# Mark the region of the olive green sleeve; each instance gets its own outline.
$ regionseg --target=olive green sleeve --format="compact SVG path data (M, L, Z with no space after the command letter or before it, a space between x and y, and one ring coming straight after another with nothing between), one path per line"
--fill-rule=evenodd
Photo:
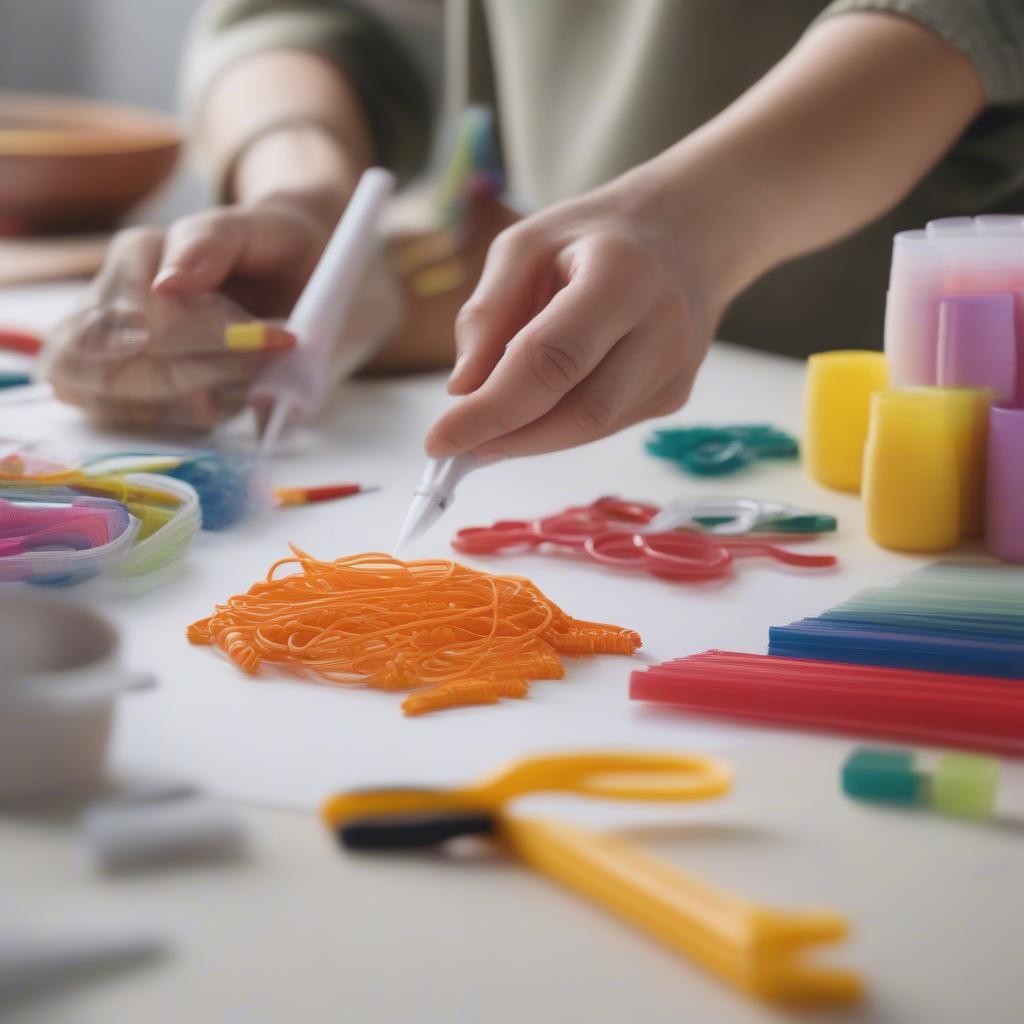
M184 60L183 89L186 110L193 115L215 78L234 62L255 52L281 48L310 50L335 62L344 70L358 92L374 136L377 161L407 179L421 170L429 149L433 122L432 105L427 83L415 61L385 21L365 5L354 0L210 0L201 9L193 27Z
M816 21L846 13L861 11L887 13L913 20L930 29L971 61L983 84L990 105L1024 105L1024 0L834 0Z

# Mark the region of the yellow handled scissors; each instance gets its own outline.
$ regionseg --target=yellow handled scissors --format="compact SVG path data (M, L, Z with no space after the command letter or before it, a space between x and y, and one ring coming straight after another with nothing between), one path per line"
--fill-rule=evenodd
M333 826L365 816L441 811L473 810L497 814L508 801L523 795L542 792L574 794L609 799L670 801L711 798L727 792L732 773L725 763L711 759L671 754L585 752L539 756L522 759L476 784L464 788L444 790L394 788L358 791L332 797L322 810L326 821Z
M585 752L525 758L475 785L449 790L402 788L356 791L335 796L324 805L323 816L346 848L363 850L430 847L467 834L489 836L532 867L605 906L698 962L738 988L760 999L801 1003L845 1003L857 1000L863 991L859 977L848 971L803 964L797 956L807 944L841 939L846 933L846 920L830 911L791 913L756 906L685 873L615 837L556 822L516 816L506 812L508 802L527 793L553 792L620 800L681 801L713 798L727 792L732 781L729 766L719 759L664 753Z

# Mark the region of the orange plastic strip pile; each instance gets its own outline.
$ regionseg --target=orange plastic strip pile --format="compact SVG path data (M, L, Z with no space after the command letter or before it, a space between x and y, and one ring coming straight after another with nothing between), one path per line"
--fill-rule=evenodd
M565 674L559 655L579 657L606 653L632 655L641 645L640 635L628 629L571 618L544 596L532 582L522 577L486 574L445 560L403 562L383 553L366 553L325 563L293 547L294 557L275 562L265 579L216 608L213 615L190 625L187 634L190 643L217 645L244 672L255 675L264 663L289 667L311 677L339 684L360 684L387 690L418 690L401 705L406 714L415 715L445 708L527 696L530 680L560 678ZM298 570L281 576L278 571L289 565Z

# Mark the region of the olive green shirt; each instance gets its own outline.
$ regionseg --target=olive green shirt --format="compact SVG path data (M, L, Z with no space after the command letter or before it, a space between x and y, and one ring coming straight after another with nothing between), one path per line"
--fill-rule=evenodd
M448 116L472 102L489 103L497 113L506 166L513 191L535 207L585 191L658 154L718 113L783 57L814 20L866 9L910 18L931 29L970 59L983 82L989 104L952 150L897 208L842 242L775 269L736 300L719 330L720 337L799 356L821 349L880 346L892 233L946 215L1024 211L1024 0L771 0L369 0L211 0L199 15L186 59L186 101L194 107L219 72L243 55L267 48L298 47L319 52L343 66L362 97L376 140L379 159L409 178L426 163L439 111ZM429 55L444 39L444 72L429 68Z

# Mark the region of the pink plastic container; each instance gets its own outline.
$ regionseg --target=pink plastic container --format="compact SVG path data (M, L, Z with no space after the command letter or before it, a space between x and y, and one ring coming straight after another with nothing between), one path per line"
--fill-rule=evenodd
M939 334L940 306L946 298L979 294L1004 293L1012 296L1017 366L1012 401L1024 403L1024 219L1011 215L986 215L978 218L956 217L930 222L925 230L901 232L895 236L885 319L885 347L892 387L925 386L939 384ZM1000 394L1011 395L1007 385Z
M997 557L1008 561L1024 562L1024 406L999 405L990 409L987 470L986 527L985 537L988 550Z
M938 323L938 351L937 370L939 387L989 388L995 393L995 402L1012 404L1017 396L1018 354L1014 318L1014 296L1010 293L981 293L948 297L940 301Z

